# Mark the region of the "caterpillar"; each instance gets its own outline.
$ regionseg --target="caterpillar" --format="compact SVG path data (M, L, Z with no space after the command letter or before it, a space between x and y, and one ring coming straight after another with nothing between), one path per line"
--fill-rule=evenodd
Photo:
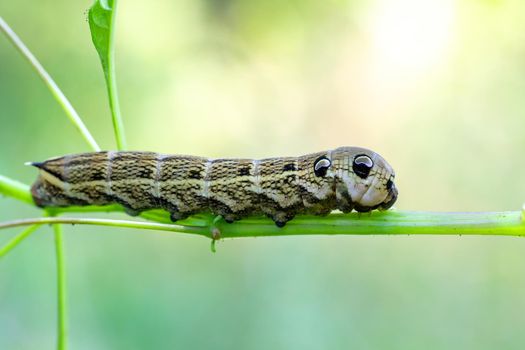
M168 211L172 220L177 221L196 213L209 212L221 216L229 223L249 215L264 214L271 218L279 228L299 214L328 215L334 208L346 213L351 211L366 212L376 209L385 210L391 207L397 199L398 192L394 184L394 170L379 154L364 148L354 147L341 147L336 149L295 157L282 157L257 160L245 159L211 159L193 156L160 154L151 152L131 152L109 151L68 155L30 164L39 169L39 175L30 190L35 204L41 207L59 207L92 205L121 204L129 215L136 215L147 209L164 209Z

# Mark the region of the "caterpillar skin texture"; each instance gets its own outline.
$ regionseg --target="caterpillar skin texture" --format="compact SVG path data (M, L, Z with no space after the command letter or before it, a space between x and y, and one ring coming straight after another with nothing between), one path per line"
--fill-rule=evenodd
M197 213L208 212L223 216L228 223L249 215L264 214L273 219L277 226L282 227L297 214L327 215L333 210L367 212L375 209L386 210L394 204L398 193L394 183L394 170L378 153L363 148L353 147L342 147L337 149L296 157L283 157L258 160L244 159L212 159L191 156L158 154L150 152L103 152L69 155L31 164L39 168L39 175L31 190L34 201L39 207L60 207L94 205L121 204L129 215L136 215L145 210L159 208L169 211L173 222Z

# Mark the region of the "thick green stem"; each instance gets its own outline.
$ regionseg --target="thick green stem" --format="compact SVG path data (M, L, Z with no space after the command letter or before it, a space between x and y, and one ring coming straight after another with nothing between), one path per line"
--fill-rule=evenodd
M41 218L18 220L7 222L0 224L0 229L4 228L28 225L52 223L97 225L167 231L202 235L213 239L245 237L299 235L440 235L483 235L506 236L525 236L525 224L520 211L508 212L491 212L441 213L398 211L393 210L385 212L376 212L364 215L335 213L325 217L300 216L290 222L283 228L279 228L269 219L261 217L250 217L230 225L222 221L214 221L212 216L207 216L208 220L196 221L195 226L119 220L72 218Z
M31 225L23 231L14 237L9 241L2 247L0 249L0 258L7 254L8 253L13 249L32 233L41 226L39 225Z
M232 237L255 236L323 234L334 235L338 234L355 235L474 235L525 236L525 224L522 220L522 213L518 211L510 212L419 212L390 210L385 212L374 212L370 214L361 214L356 213L346 214L335 213L323 218L300 216L288 223L284 228L278 229L271 223L264 224L256 221L249 222L229 226L226 222L222 222L216 225L221 233L221 237Z
M57 321L58 325L57 344L57 350L63 350L67 349L67 340L68 336L67 321L67 297L66 274L66 266L64 250L63 234L62 225L58 224L53 225L54 231L57 274Z
M66 97L55 82L36 58L16 34L0 16L0 29L30 64L35 70L44 82L56 100L62 108L70 120L78 130L86 141L94 151L100 151L100 148L94 139L78 114Z
M262 217L249 217L233 224L228 224L208 214L194 216L174 224L170 223L168 214L161 210L153 210L142 213L141 217L157 223L120 220L87 219L73 218L44 218L13 221L0 224L0 228L48 223L84 224L159 230L197 234L213 238L322 234L330 235L339 234L356 234L360 235L379 234L401 235L414 234L455 235L488 235L525 236L525 206L522 211L500 212L433 213L389 210L385 212L374 212L370 214L360 214L356 213L346 214L334 213L325 217L309 216L298 216L287 224L284 228L277 228L270 219ZM27 186L13 180L0 176L0 192L27 203L33 203ZM53 215L70 212L80 213L99 212L122 212L123 208L119 205L101 206L92 206L82 207L48 208L47 212Z
M17 199L28 204L34 204L30 191L29 186L15 180L8 178L4 176L0 175L0 194Z

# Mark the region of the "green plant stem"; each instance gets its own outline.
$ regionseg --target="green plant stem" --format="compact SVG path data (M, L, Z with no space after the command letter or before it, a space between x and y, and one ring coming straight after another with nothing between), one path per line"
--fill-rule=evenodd
M67 321L67 297L66 274L66 266L64 250L64 246L62 225L58 224L53 225L54 233L57 274L57 324L58 322L57 347L58 350L63 350L67 349L67 340L68 336Z
M36 58L17 35L0 16L0 29L12 43L16 48L27 60L44 82L56 100L62 108L70 120L78 130L86 141L94 151L100 151L100 148L94 139L78 114L66 97L55 82Z
M15 180L8 178L4 176L0 175L0 193L6 196L11 197L26 203L34 205L34 203L31 195L29 186Z
M398 234L471 235L492 235L525 236L525 206L522 211L467 213L442 213L399 211L374 212L370 214L342 214L334 213L326 217L306 216L298 216L283 228L277 228L270 219L262 217L249 217L233 224L228 224L208 214L197 215L181 221L176 224L170 223L168 214L160 209L143 212L140 216L153 222L145 222L122 220L67 218L41 218L12 221L0 224L0 228L49 223L83 224L158 230L197 234L213 238L287 235L332 234ZM31 204L33 203L28 186L7 178L0 176L0 193ZM72 207L60 208L47 208L46 211L52 215L67 213L122 212L123 208L118 205L103 206ZM219 232L219 237L213 237L214 230Z
M0 258L4 256L8 253L26 238L37 229L41 226L39 225L31 225L14 237L9 241L2 247L0 249Z
M174 224L169 224L145 222L126 220L119 220L91 218L80 218L58 217L43 217L41 218L36 218L16 220L0 223L0 229L39 224L57 224L88 225L108 226L113 227L132 228L154 230L206 235L207 226L186 226Z
M343 234L348 235L482 235L507 236L525 236L525 223L522 219L522 212L518 211L508 212L421 212L389 210L385 212L375 212L368 214L353 213L349 214L335 213L322 218L303 216L299 216L281 229L274 227L273 222L264 224L255 221L229 226L223 221L217 225L222 238L226 237L230 238L248 236L297 235L322 234L335 235Z
M392 210L385 212L375 212L370 214L360 215L356 213L346 214L335 213L325 217L299 216L290 222L283 228L276 227L273 222L266 218L260 217L250 217L230 225L221 220L213 223L213 217L209 215L209 220L200 222L197 226L119 220L76 218L40 218L17 220L0 224L0 229L4 228L38 224L80 224L157 230L202 235L213 239L266 236L305 235L442 235L483 235L506 236L525 236L525 224L521 211L503 212L486 212L442 213L399 211Z
M95 0L94 4L90 8L88 16L93 43L99 55L106 82L113 125L118 150L126 150L126 145L125 134L121 116L117 90L115 64L115 50L114 46L115 32L115 24L117 8L117 0Z
M110 107L112 115L112 119L115 135L117 147L118 150L125 150L127 147L123 123L120 110L120 106L118 97L116 80L114 44L115 30L115 23L117 8L117 0L113 0L113 8L111 16L109 44L108 57L108 73L106 77Z

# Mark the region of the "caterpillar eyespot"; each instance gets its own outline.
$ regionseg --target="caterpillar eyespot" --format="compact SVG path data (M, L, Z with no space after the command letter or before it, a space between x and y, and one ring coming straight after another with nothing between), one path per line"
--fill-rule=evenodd
M326 215L336 208L346 213L354 209L359 211L386 210L396 202L398 192L393 182L394 172L390 165L375 152L360 147L342 147L337 149L296 157L283 157L258 160L244 159L210 159L192 156L159 154L150 152L101 152L70 155L31 164L39 169L39 175L31 189L34 202L41 207L59 207L92 205L121 204L129 215L136 215L145 210L154 209L166 209L173 221L180 220L197 213L209 212L222 216L229 223L249 215L264 214L271 218L280 228L298 214Z
M373 167L374 163L370 157L366 155L359 155L354 158L353 165L352 167L355 174L364 179L366 179L368 176L370 172Z
M321 156L315 161L314 166L314 172L316 176L321 177L326 175L328 169L331 165L331 161L327 158L325 156Z

